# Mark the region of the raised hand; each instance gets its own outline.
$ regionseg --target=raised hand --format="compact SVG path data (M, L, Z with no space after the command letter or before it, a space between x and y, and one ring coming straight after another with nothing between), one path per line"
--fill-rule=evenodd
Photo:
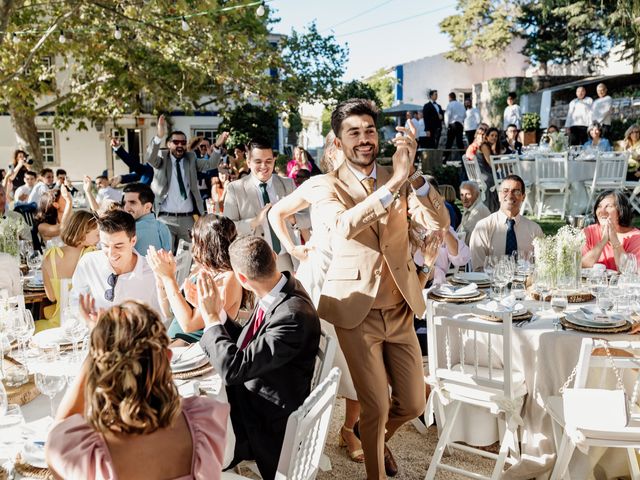
M227 131L223 131L217 138L215 144L212 144L209 152L211 155L213 151L213 147L219 147L225 144L229 136L229 132Z
M81 315L90 328L92 328L96 325L99 318L104 313L104 309L96 310L95 305L95 299L88 293L86 294L80 294L79 299L79 310Z
M300 261L304 261L308 259L309 254L314 248L313 246L305 245L297 245L291 250L290 254Z
M220 321L219 313L222 308L222 302L216 285L211 275L203 269L199 272L197 281L198 301L198 307L206 325L209 325Z
M83 188L85 192L90 191L92 187L92 181L91 177L87 176L84 176L83 181Z
M109 179L109 182L112 187L115 188L120 184L122 180L122 176L118 175L115 176Z
M117 137L110 137L110 143L112 148L116 149L120 147L121 143L119 138Z
M163 114L159 116L157 123L157 134L158 138L163 139L167 132L166 121L164 114Z
M149 246L147 253L147 262L156 276L163 281L175 278L177 268L175 259L172 253L163 250L157 251L154 246Z
M71 194L69 190L65 184L62 184L60 187L61 196L68 202L72 202L72 198Z

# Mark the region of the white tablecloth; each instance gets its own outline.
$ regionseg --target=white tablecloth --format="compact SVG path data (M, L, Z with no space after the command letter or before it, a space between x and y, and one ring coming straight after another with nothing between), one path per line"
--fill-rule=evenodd
M524 423L522 430L522 459L505 473L505 478L527 479L548 473L553 467L556 452L553 438L551 418L543 408L546 397L559 395L558 390L564 384L577 362L582 339L590 335L570 330L554 331L552 316L538 317L522 327L513 327L513 369L524 373L527 390L522 416ZM499 439L496 419L478 407L465 407L459 423L461 427L454 431L452 441L464 441L472 445L490 445ZM450 317L459 315L463 317L472 315L474 304L458 305L447 303L435 303L435 314ZM576 452L571 466L572 472L588 470L585 455ZM450 336L451 361L455 364L459 361L460 344L454 336ZM638 336L619 334L615 335L597 335L612 340L638 340ZM524 301L530 311L537 311L541 302ZM494 354L501 353L501 347L493 337ZM622 456L622 472L615 474L624 475L626 464ZM568 312L576 309L581 305L569 304ZM444 352L444 347L438 338L438 351ZM579 474L571 478L588 478ZM614 468L619 468L618 462L614 462ZM443 352L440 360L445 361Z
M595 172L595 168L596 164L595 160L570 160L568 163L568 169L570 188L569 200L567 210L567 215L577 215L584 214L587 206L588 196L584 183L585 180L592 180ZM523 178L526 182L530 183L532 187L529 195L529 199L536 213L537 210L535 192L535 183L536 179L535 168L535 160L521 159L520 164ZM543 213L560 215L562 210L563 197L559 195L556 195L545 198Z

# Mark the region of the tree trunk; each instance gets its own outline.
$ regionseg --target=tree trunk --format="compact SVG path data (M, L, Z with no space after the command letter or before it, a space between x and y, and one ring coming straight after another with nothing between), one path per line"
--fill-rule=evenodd
M43 161L37 129L35 121L35 114L30 109L18 108L14 108L10 105L9 110L11 118L16 134L17 143L19 148L23 148L29 152L34 161L32 168L36 171L40 171L43 166Z

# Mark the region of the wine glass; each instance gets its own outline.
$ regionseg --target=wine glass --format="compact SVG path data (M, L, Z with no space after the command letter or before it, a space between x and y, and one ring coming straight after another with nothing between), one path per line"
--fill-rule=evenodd
M494 283L493 282L494 269L496 262L496 258L492 255L487 255L484 260L483 269L487 275L489 279L490 284ZM490 296L493 289L492 285L489 291L490 291Z
M538 314L542 315L545 311L545 302L547 297L552 291L549 275L539 270L534 270L534 287L540 297L541 305Z
M508 284L510 280L511 276L510 268L507 261L502 260L494 267L494 283L498 288L498 295L503 297L503 290Z
M560 327L560 320L561 316L565 311L568 305L567 295L564 290L556 289L553 294L551 298L550 303L552 309L556 314L553 320L554 329L559 331Z
M638 272L638 268L637 257L632 253L622 253L620 261L621 265L620 268L620 272L622 275L629 274L635 274Z
M7 394L3 383L1 381L0 383L0 417L4 416L6 412L7 408Z
M33 251L28 254L27 259L27 264L29 267L31 272L35 275L36 271L41 267L42 261L42 254L38 251Z
M11 324L11 330L14 336L18 340L20 353L19 357L24 362L26 362L27 356L27 346L28 342L35 332L35 324L31 313L28 309L23 309L15 303L10 303L8 309L8 313Z
M511 288L511 292L517 301L521 301L525 299L526 295L526 288L524 283L520 281L514 281L512 284Z
M78 361L78 343L82 341L87 332L87 328L85 323L78 313L77 309L70 306L63 310L62 321L62 326L67 338L72 341L73 351L73 357L74 361Z
M62 391L66 384L66 375L59 363L60 353L58 344L49 344L41 347L38 361L39 365L35 375L35 382L38 389L45 395L49 397L51 417L55 418L54 398L58 392Z

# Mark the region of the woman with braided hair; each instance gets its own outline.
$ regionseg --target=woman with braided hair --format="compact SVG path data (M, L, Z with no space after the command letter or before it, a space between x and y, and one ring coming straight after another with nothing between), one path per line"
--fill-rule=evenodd
M55 478L84 479L219 479L224 452L226 429L229 406L206 397L180 398L172 377L170 366L171 353L165 328L157 314L142 303L128 301L103 312L92 332L89 354L73 384L67 391L58 410L57 417L46 444L47 463Z

